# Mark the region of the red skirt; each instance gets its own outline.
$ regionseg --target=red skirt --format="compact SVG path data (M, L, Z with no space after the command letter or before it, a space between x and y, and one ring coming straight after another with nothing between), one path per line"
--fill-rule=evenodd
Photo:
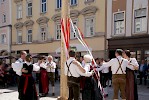
M42 93L46 93L44 94L48 93L49 89L49 84L47 71L42 69L41 69L40 73L40 77L41 87Z

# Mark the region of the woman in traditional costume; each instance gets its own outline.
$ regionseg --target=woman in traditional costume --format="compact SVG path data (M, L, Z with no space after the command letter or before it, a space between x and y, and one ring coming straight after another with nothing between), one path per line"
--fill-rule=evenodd
M23 63L13 63L12 66L14 66L18 68L20 68L17 66L21 66L19 67L22 68L22 76L21 74L19 85L20 83L19 88L19 99L22 100L38 100L37 91L36 92L35 82L32 76L32 72L35 71L39 71L40 68L38 68L40 67L31 63L32 58L31 55L27 55L26 57L26 61ZM20 69L16 70L19 71L20 71Z
M48 85L49 87L48 77L46 69L47 67L45 63L45 57L44 56L40 56L38 59L38 62L34 64L36 64L36 65L40 66L39 77L39 96L42 97L46 96L48 93L49 89Z
M126 71L126 96L127 100L138 100L137 85L136 81L135 72L133 71L138 70L139 66L139 65L136 59L135 58L131 58L131 54L129 50L125 50L123 53L123 57L129 61L129 65L127 65L131 67L131 69L127 68Z

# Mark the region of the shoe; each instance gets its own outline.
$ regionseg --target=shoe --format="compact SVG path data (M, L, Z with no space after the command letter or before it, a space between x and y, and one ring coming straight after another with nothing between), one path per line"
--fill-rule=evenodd
M55 93L52 93L52 96L55 96Z
M47 95L43 93L38 95L40 96L38 97L45 97Z
M37 95L40 97L42 97L42 94Z
M149 87L149 86L147 87L148 89Z

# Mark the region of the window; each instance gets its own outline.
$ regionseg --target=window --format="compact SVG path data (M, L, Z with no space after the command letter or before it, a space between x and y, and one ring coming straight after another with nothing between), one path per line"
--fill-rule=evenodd
M31 3L27 3L27 16L32 16L32 3L30 2Z
M57 3L57 9L62 7L62 0L55 0L57 1L56 5Z
M92 17L90 18L86 18L85 21L85 32L86 34L85 33L86 37L89 37L94 35L94 18Z
M124 16L124 12L122 12L114 14L114 35L123 34L125 33L125 29L124 26L125 28Z
M17 43L20 44L22 43L22 33L23 32L19 31L17 33Z
M32 42L32 30L30 28L27 32L27 42L30 43Z
M41 11L42 13L46 13L47 11L47 0L41 0Z
M1 34L1 43L4 44L6 43L6 34Z
M47 37L46 39L46 28L41 28L41 39L42 41L46 41Z
M142 32L146 32L147 30L147 18L146 14L147 16L146 11L147 13L146 8L141 8L143 9L139 9L135 10L134 15L134 31L135 33Z
M61 25L57 23L56 26L56 38L57 40L61 39Z
M73 5L77 5L77 0L70 0L70 4Z
M23 18L22 17L22 5L20 4L21 5L17 5L17 19Z
M7 22L6 21L6 16L7 15L3 14L3 23Z
M76 35L73 30L72 26L70 26L71 30L70 28L70 38L72 39L76 38ZM73 24L76 25L77 25L77 20L73 20ZM76 30L75 29L75 31L76 31Z

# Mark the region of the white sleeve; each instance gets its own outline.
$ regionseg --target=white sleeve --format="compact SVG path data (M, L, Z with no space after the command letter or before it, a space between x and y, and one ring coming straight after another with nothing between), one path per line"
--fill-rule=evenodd
M47 69L47 67L45 63L41 63L40 66L41 67L45 69Z
M53 67L55 70L56 66L56 63L54 61L53 63Z
M12 63L11 65L14 71L17 72L21 72L21 70L23 67L23 63Z
M77 73L81 75L81 76L85 76L89 77L93 74L90 72L88 72L82 73L78 67L76 66L75 65ZM82 65L80 64L79 62L80 66Z
M130 69L133 70L135 70L133 66L138 67L139 67L139 65L136 59L134 58L133 58L130 64L131 65L126 66Z
M101 66L107 67L111 67L113 64L114 62L115 64L114 59L112 59L108 62L103 63L103 65Z
M88 72L90 71L90 66L88 65L86 66L84 66L85 71Z
M129 63L137 67L139 67L139 65L136 59L134 57L132 60L132 63Z
M33 71L39 71L40 70L40 66L36 65L38 64L33 64Z
M103 65L98 68L95 69L98 71L100 71L104 69L104 65Z

